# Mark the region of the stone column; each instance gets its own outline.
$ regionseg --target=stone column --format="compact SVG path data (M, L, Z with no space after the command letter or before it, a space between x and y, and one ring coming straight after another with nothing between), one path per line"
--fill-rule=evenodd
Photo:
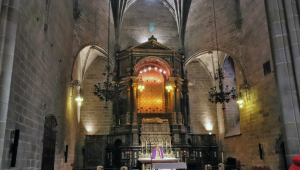
M10 90L13 65L15 46L17 28L18 16L19 12L20 0L6 0L1 2L1 11L0 18L1 16L0 27L0 161L0 170L1 167L3 152L5 133L8 109Z
M299 66L300 68L299 53L299 39L297 39L299 32L299 14L296 9L296 1L286 0L265 0L266 11L268 22L273 61L275 72L276 82L278 89L279 100L281 107L281 120L283 125L282 129L286 154L286 159L288 162L288 167L290 167L292 158L300 153L300 146L299 131L300 127L299 108L299 79L300 73Z
M292 64L294 65L294 69L296 80L298 95L299 97L300 95L300 90L299 92L300 86L300 38L299 40L300 36L299 12L297 8L297 4L295 0L284 0L283 2L282 0L284 7L285 17L287 29L289 36L289 47L291 52Z

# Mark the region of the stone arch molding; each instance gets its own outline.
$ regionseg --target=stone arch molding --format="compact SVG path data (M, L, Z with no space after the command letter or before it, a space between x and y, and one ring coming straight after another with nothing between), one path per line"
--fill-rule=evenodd
M135 64L135 73L138 74L137 70L138 71L141 68L145 66L144 62L145 63L147 64L145 65L152 65L155 66L160 67L166 71L167 72L167 76L170 76L171 74L172 69L170 65L171 64L161 58L154 56L149 56L147 57L146 57L139 61Z
M245 83L247 82L246 75L245 77L245 72L243 67L237 58L229 52L225 51L208 50L204 50L199 52L198 52L193 55L186 60L184 64L184 67L187 67L190 62L197 61L206 69L211 78L211 81L214 82L215 80L216 69L218 68L218 63L219 63L221 68L223 68L224 63L225 59L229 57L233 58L235 64L235 68L236 72L240 72L241 73L241 77L238 78L242 78L242 82Z
M75 57L72 67L71 77L72 81L77 80L81 83L79 84L82 85L84 80L84 77L86 72L90 66L95 60L96 58L100 57L106 60L108 56L108 54L107 50L103 47L96 43L90 43L92 44L87 44L80 48ZM111 65L115 65L115 60L110 53L109 57Z

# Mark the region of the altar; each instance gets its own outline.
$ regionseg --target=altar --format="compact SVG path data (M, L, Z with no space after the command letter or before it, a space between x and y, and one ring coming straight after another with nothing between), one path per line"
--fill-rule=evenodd
M159 159L143 158L139 158L138 160L142 165L142 170L151 169L185 169L187 168L186 163L182 162L179 162L179 158L169 158Z
M137 160L143 164L147 164L160 163L177 163L179 162L179 158L170 158L158 159L144 158L140 158Z

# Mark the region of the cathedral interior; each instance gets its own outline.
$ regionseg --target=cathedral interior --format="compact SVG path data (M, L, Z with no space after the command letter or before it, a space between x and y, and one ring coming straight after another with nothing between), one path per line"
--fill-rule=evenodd
M209 165L218 170L218 163L224 163L226 170L236 169L243 170L287 170L292 164L292 158L300 154L300 0L294 0L62 0L0 0L0 127L0 170L96 170L100 166L105 170L116 170L126 166L129 169L149 169L155 161L180 162L189 165L195 163L193 169L204 170Z

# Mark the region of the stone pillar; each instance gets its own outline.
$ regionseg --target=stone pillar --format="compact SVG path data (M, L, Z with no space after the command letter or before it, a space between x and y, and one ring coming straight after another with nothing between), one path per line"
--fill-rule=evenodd
M281 105L281 120L283 125L282 129L286 154L286 159L288 162L288 167L290 167L292 158L300 153L300 146L299 131L300 127L299 108L299 83L300 78L299 43L299 39L297 39L299 32L299 14L296 8L296 1L286 0L265 0L266 11L268 22L273 61L275 72L276 82L278 89L279 101Z
M1 168L2 158L3 154L3 150L5 134L6 125L8 110L9 97L11 84L11 81L13 65L15 46L17 28L18 16L19 12L20 0L6 0L1 2L1 11L0 18L1 16L0 27L0 95L0 152L0 170Z
M297 8L297 4L295 0L285 0L281 2L283 2L285 15L286 25L288 30L289 38L289 44L288 42L291 52L292 64L294 65L294 69L296 80L298 95L299 97L300 95L300 90L299 92L300 86L300 38L299 40L300 36L299 12Z

